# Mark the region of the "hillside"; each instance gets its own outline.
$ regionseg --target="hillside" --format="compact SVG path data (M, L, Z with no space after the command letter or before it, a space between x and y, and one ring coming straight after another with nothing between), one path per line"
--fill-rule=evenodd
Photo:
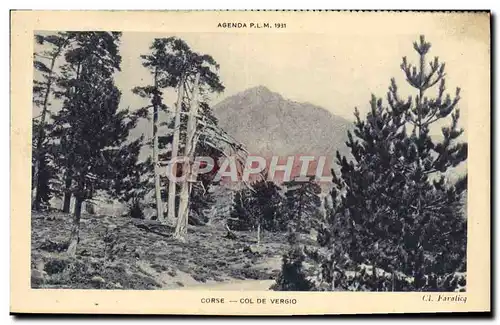
M80 243L75 257L68 257L64 252L66 242L71 230L71 215L58 212L42 213L33 212L31 234L31 284L33 288L112 289L193 289L205 286L227 290L245 285L263 289L270 286L280 269L282 255L287 249L285 234L271 233L264 232L261 246L258 251L248 250L255 242L255 234L251 232L236 232L237 239L227 239L224 227L212 225L202 226L189 226L187 243L180 243L172 238L172 229L153 221L97 215L83 215L81 221Z
M337 149L344 153L346 152L345 142L347 138L347 131L352 123L347 120L333 114L323 108L307 103L300 103L289 100L277 93L271 91L265 87L261 86L251 88L225 99L214 107L214 111L221 127L238 140L246 145L250 153L256 154L285 156L290 155L324 155L330 157L334 155Z
M287 156L288 155L323 155L332 158L338 149L344 154L349 153L345 144L347 137L347 131L352 123L344 118L333 114L324 108L308 103L301 103L289 100L263 86L258 86L244 91L224 99L213 107L214 113L219 120L219 125L237 140L245 145L251 154ZM151 138L151 123L146 120L140 120L136 128L132 130L130 138L135 139L144 134L147 140ZM146 159L151 152L145 146L141 152L141 159ZM167 113L160 112L160 120L168 120L172 118ZM159 129L167 131L164 126Z

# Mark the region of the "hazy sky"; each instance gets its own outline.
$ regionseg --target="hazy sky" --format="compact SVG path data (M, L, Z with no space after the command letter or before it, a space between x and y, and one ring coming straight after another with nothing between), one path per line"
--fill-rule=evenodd
M225 92L212 100L214 104L224 98L254 86L263 85L289 99L319 105L338 115L353 119L353 110L356 105L363 114L369 109L368 102L372 93L385 99L388 85L391 77L395 77L403 94L408 91L403 73L400 68L401 58L406 55L411 63L417 63L418 58L411 42L418 39L418 34L406 35L374 36L354 35L333 35L320 33L256 34L205 33L161 34L124 32L122 38L120 50L123 58L121 72L116 75L116 84L123 91L122 105L132 108L143 106L144 101L129 91L134 87L151 83L152 77L147 69L143 68L139 56L148 52L148 48L154 38L161 37L178 36L185 40L196 52L211 54L220 65L220 77L226 88ZM470 84L476 82L473 75L474 67L471 60L477 55L478 46L471 40L455 37L434 39L426 37L433 44L429 55L430 59L437 55L446 63L448 91L453 95L457 86L462 87L462 125L466 125L468 92ZM166 96L167 105L173 104L175 97L171 94Z
M390 20L369 19L370 15L360 15L337 15L334 21L323 29L314 26L314 19L304 24L295 21L295 28L281 32L257 32L241 30L214 30L215 23L198 22L202 25L210 27L207 32L123 32L120 48L122 59L121 71L115 75L116 84L122 92L121 107L134 109L150 104L131 92L132 87L152 84L152 75L141 64L140 54L147 54L154 38L176 36L185 40L194 51L212 55L220 65L220 77L226 88L224 93L213 98L212 105L224 98L254 86L263 85L289 99L321 106L335 114L353 120L353 110L356 105L363 116L369 109L368 102L372 93L385 99L390 78L395 77L402 94L410 94L400 67L402 57L407 56L410 63L417 63L418 57L412 44L423 32L432 45L428 60L436 56L446 63L448 93L454 94L457 86L462 88L460 107L461 111L461 126L466 127L468 113L481 108L476 105L485 103L483 88L489 88L489 45L487 41L487 19L477 20L474 15L427 15L391 16ZM186 20L181 19L170 23L179 28L198 28ZM170 106L175 102L175 93L167 91L164 102ZM437 91L433 89L426 94L431 96Z

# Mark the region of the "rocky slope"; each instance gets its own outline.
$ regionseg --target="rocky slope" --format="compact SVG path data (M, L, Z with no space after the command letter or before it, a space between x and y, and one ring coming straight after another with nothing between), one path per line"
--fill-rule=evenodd
M277 93L271 91L265 87L260 86L243 91L225 99L214 107L214 111L222 128L241 142L245 144L251 153L258 154L283 156L288 155L325 155L330 157L334 155L337 149L345 153L346 149L345 142L347 138L346 133L352 123L341 117L335 115L323 108L307 103L300 103L289 100Z
M184 243L174 240L172 236L173 229L153 221L97 215L83 215L81 221L81 237L75 257L69 257L64 253L71 229L71 215L55 212L41 214L33 212L32 221L31 246L31 288L114 289L175 289L201 285L227 284L244 280L273 280L281 268L281 258L287 247L285 234L264 233L261 247L255 248L255 234L248 232L236 232L237 239L225 238L226 232L224 227L212 225L195 227L189 226L188 240Z

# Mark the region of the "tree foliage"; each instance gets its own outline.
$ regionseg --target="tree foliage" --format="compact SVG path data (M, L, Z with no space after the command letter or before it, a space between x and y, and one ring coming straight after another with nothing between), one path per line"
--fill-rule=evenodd
M465 271L466 224L462 201L467 187L467 176L454 181L448 177L449 170L467 159L467 144L458 140L464 130L458 128L460 89L456 90L454 98L445 93L445 65L436 57L427 65L426 57L431 45L422 37L413 46L419 57L419 65L413 66L404 57L401 66L407 81L417 95L403 99L399 94L396 82L392 78L387 97L387 103L373 95L370 104L370 109L364 121L356 109L354 135L349 131L347 143L353 159L337 154L337 162L340 166L340 176L333 176L332 205L329 210L327 221L320 230L319 241L323 249L310 251L310 255L318 264L321 270L317 288L352 290L436 290L439 280L451 273ZM450 124L441 128L442 137L431 136L431 127L443 125L446 120ZM436 97L430 97L430 91L437 87Z
M62 108L58 113L53 115L53 129L50 135L54 142L58 144L55 148L56 152L56 162L64 173L66 193L75 197L74 223L69 251L73 255L78 241L79 221L83 201L92 199L99 191L104 191L112 197L125 201L130 199L130 194L139 176L137 161L142 138L128 142L129 131L136 126L137 117L125 110L119 109L121 93L114 84L113 75L120 67L121 58L118 52L119 33L95 32L81 32L73 34L74 42L71 48L66 51L64 57L66 63L61 67L62 73L58 80L59 94L63 100Z
M272 231L282 231L286 230L287 223L286 216L283 212L283 198L280 192L281 188L272 181L259 180L252 185L253 190L249 188L243 188L235 194L229 223L230 227L239 230L256 230L259 225L263 230Z
M321 198L320 200L321 187L311 179L307 181L301 181L293 180L283 183L286 188L285 197L285 210L288 217L288 221L295 231L302 232L308 232L310 230L318 227L318 223L321 219L322 214L320 210L321 206Z
M195 75L200 72L199 90L202 100L200 104L199 119L205 123L209 123L212 127L217 127L217 121L213 115L211 109L206 100L206 95L213 92L221 92L225 89L219 78L218 73L219 66L211 56L194 52L184 40L174 37L155 39L150 47L150 54L141 55L143 64L154 76L155 81L153 85L134 87L133 92L140 96L151 100L151 105L138 110L144 117L148 116L149 108L153 107L154 133L157 137L158 159L153 164L166 165L172 157L174 145L180 154L184 151L186 139L187 119L187 114L190 108ZM165 122L158 122L158 109L169 110L163 99L163 89L175 88L180 99L179 128L175 124L175 118ZM198 216L202 215L201 210L211 201L208 189L209 184L206 174L203 180L193 189L191 197L196 199L195 203L190 201L190 206L196 209L192 212ZM200 135L201 143L196 148L196 156L201 155L213 156L216 161L221 155L219 151L215 156L213 148L207 148L205 139L206 134ZM168 178L157 176L161 179L158 183L163 198L169 192L169 186L174 184L168 182ZM170 130L165 133L157 133L160 126L165 126ZM178 197L175 201L175 209L177 209L179 202ZM201 218L196 218L196 222L200 222ZM206 199L205 203L200 201ZM174 141L177 136L178 140Z
M69 44L72 38L72 34L60 32L58 33L45 35L41 34L35 34L35 40L37 44L41 49L34 53L34 62L35 75L33 83L33 102L34 106L40 109L40 115L33 118L32 175L32 208L38 210L43 206L47 207L50 199L55 190L52 184L55 177L55 171L51 162L53 160L49 149L51 145L46 136L50 129L50 123L48 123L50 116L50 107L52 103L54 87L58 76L56 72L57 68L56 63L65 49Z

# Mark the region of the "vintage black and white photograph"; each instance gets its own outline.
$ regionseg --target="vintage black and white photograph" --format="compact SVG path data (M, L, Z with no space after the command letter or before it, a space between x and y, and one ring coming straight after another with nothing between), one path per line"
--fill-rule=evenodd
M370 37L355 35L334 37L320 34L149 33L145 32L42 30L34 32L33 77L31 235L31 288L68 289L342 291L422 291L465 292L467 288L467 120L469 107L463 105L463 98L469 96L462 61L453 40L419 34ZM263 28L286 29L286 22L224 22L219 29Z
M480 12L190 11L100 11L56 12L18 11L12 15L11 104L11 312L32 313L283 315L462 312L490 310L490 12Z
M490 18L488 12L194 12L24 12L12 14L11 137L11 311L35 313L187 314L234 315L290 315L475 311L489 311L490 169Z

